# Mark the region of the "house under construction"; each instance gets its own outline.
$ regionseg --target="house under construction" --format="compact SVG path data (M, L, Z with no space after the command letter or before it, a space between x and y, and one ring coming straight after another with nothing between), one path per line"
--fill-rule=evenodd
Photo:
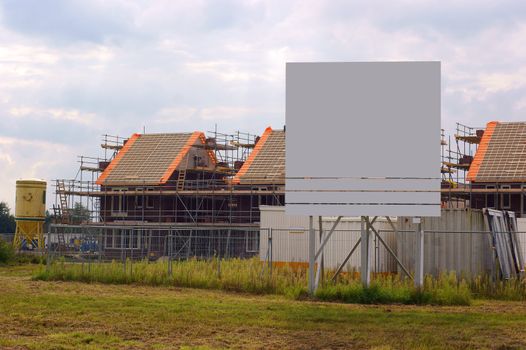
M456 133L453 140L442 138L442 201L444 207L465 207L478 209L487 208L502 210L510 210L516 213L518 217L526 217L526 192L526 122L500 122L494 121L488 123L485 128L473 128L458 124Z
M268 127L260 136L244 133L224 134L216 131L205 133L199 131L188 133L133 134L127 139L105 135L101 145L105 155L100 158L79 157L80 167L75 180L56 180L55 229L65 231L73 225L105 226L104 251L147 246L149 255L153 249L160 256L167 245L161 242L163 234L191 228L206 237L225 230L228 237L244 236L246 242L259 242L260 206L283 206L285 202L285 131ZM441 195L443 208L490 208L512 210L520 217L525 217L526 166L523 160L526 150L526 122L503 123L491 121L486 128L474 128L458 124L454 138L442 136L442 182ZM138 242L148 236L157 236L158 242ZM230 253L240 257L244 252L258 249L241 249ZM135 244L126 238L134 235L133 230L137 231ZM193 238L187 237L184 245L189 245Z
M247 234L241 228L251 229L259 228L259 205L284 205L285 161L285 131L268 127L260 137L240 132L229 135L215 131L208 134L199 131L187 133L135 134L126 139L104 135L102 146L107 156L102 158L80 157L80 168L76 180L56 180L57 204L54 208L57 227L66 228L73 224L116 227L115 233L107 239L105 249L127 247L129 243L120 244L122 237L138 227L160 237L161 230L189 227L213 228L215 233L220 227L229 228L236 227L239 235ZM159 242L158 249L163 250Z
M135 134L127 139L105 135L101 144L105 155L100 158L80 157L80 168L75 180L57 180L55 215L59 223L100 223L125 225L160 224L185 226L192 225L258 226L260 205L284 205L285 163L285 131L269 128L260 136L239 132L228 135L214 131L207 134L201 132L185 133ZM442 206L452 208L483 208L510 209L525 217L526 166L523 160L526 150L526 122L489 122L487 127L473 128L458 123L454 137L442 137Z
M268 127L260 137L241 133L230 135L215 133L210 138L201 132L185 133L133 134L130 138L111 143L105 135L102 147L113 151L108 159L97 159L88 167L86 157L81 157L80 175L74 180L56 180L57 204L54 212L61 223L99 223L125 225L203 225L208 226L228 225L253 226L259 223L259 205L284 205L284 159L285 132ZM79 206L80 202L83 213L79 213ZM86 172L96 175L87 176Z

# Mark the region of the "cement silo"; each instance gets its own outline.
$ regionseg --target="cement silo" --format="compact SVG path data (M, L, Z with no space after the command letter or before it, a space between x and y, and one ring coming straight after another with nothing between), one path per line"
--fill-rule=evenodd
M24 180L17 180L16 185L15 217L16 223L16 229L14 243L15 248L21 248L24 243L26 247L30 249L35 248L44 248L44 237L43 232L44 230L46 194L46 181L38 179L26 179Z

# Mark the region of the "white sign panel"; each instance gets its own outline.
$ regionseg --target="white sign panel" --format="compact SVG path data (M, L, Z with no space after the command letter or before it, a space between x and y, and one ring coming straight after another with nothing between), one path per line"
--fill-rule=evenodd
M286 212L291 215L394 216L440 216L440 62L358 62L354 63L286 63Z

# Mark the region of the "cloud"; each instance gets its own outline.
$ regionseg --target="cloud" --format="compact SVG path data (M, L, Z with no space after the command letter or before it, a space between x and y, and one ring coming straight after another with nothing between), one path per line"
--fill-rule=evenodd
M76 159L75 151L68 146L52 142L10 137L0 136L0 175L0 183L2 183L0 190L0 201L7 201L11 208L14 209L16 180L24 178L42 178L48 181L48 188L51 189L51 180L65 174L69 176L74 176L75 169L70 166L75 163ZM47 203L51 204L54 197L51 190L48 190Z
M220 61L203 61L201 62L191 62L186 64L186 66L191 72L198 73L212 73L223 81L227 82L236 81L248 81L260 79L265 80L265 75L259 74L248 69L244 69L234 62Z
M497 73L483 74L478 78L479 86L483 89L485 93L490 94L501 92L505 92L516 89L520 88L526 85L526 79L523 74L526 73L526 69L521 69L521 71L513 73Z
M44 118L48 118L70 122L81 123L79 124L89 125L93 123L96 119L96 115L93 113L82 113L78 110L71 110L56 108L44 109L40 109L29 107L12 107L9 111L10 115L16 118L21 118L33 116L39 116Z
M165 108L162 108L157 114L153 122L160 123L170 123L187 121L196 116L198 109L193 107L169 107Z
M0 180L8 184L0 187L0 200L12 197L11 186L16 179L29 173L46 178L76 176L76 154L99 155L100 134L106 133L127 136L146 128L147 132L171 132L213 129L215 123L220 131L229 132L237 130L260 134L268 125L281 128L285 120L285 61L431 60L441 60L443 77L443 126L451 132L456 121L480 126L493 119L524 120L526 88L526 49L523 44L526 33L526 3L519 1L409 1L390 2L375 0L364 2L304 0L280 1L157 1L5 0L0 3L0 142Z
M198 119L202 121L227 121L243 119L254 115L259 112L257 109L244 107L218 106L201 108L187 107L175 107L163 108L158 112L154 121L156 123L163 124L170 123L194 121Z
M50 44L67 44L80 41L102 43L118 35L123 35L131 32L133 23L128 21L126 15L130 13L131 9L124 1L114 1L110 2L95 0L88 2L77 0L50 0L46 1L34 0L3 0L2 5L2 16L4 24L11 29L27 35L31 35L47 39Z
M219 106L215 107L209 108L204 108L201 112L201 118L204 120L216 121L221 120L232 120L241 119L257 113L255 109L243 107L236 107Z

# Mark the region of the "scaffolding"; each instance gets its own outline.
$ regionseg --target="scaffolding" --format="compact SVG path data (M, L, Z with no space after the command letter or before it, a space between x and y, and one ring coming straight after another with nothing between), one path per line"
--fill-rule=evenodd
M237 131L232 134L227 134L218 132L217 127L212 131L207 131L208 135L213 135L207 138L204 147L208 150L213 151L218 162L218 166L215 168L219 171L223 170L232 176L238 171L245 161L259 139L259 136L244 132Z
M259 136L238 131L233 133L221 133L215 128L204 136L203 142L191 146L201 148L212 154L215 161L214 168L193 165L177 173L177 177L161 185L137 184L132 186L106 187L98 185L95 181L128 140L124 137L104 134L101 141L102 155L95 157L78 156L79 169L75 178L67 180L60 179L55 182L56 203L53 207L56 221L63 224L88 223L138 222L163 224L173 222L179 225L256 225L259 220L259 205L284 205L284 180L270 176L274 164L284 162L273 155L268 159L259 159L259 171L250 173L256 177L240 182L235 178L257 144ZM486 198L487 206L491 207L491 199L508 195L521 196L521 206L516 212L523 216L526 208L524 186L518 188L495 184L482 188L467 181L467 174L485 129L456 123L454 135L447 136L443 129L441 135L441 169L442 177L441 192L442 206L446 208L477 208L483 204L473 202ZM281 144L275 144L271 150L284 148L284 138ZM160 208L151 203L163 203Z
M177 177L160 185L145 183L135 183L130 186L102 186L96 183L99 176L128 140L121 136L103 135L101 146L104 155L97 157L79 156L79 169L74 179L60 179L55 181L56 203L53 207L55 215L55 222L59 224L95 224L118 225L127 224L196 226L203 225L228 226L256 226L259 222L259 205L284 205L284 182L271 181L263 186L260 181L255 184L234 185L231 181L247 159L259 139L256 135L238 131L231 134L218 132L216 127L214 131L209 131L203 143L191 146L205 149L216 160L213 169L189 163L183 170L178 171Z
M441 136L441 149L442 199L444 206L451 208L469 207L469 198L465 193L471 193L471 186L466 180L468 172L481 139L484 132L485 127L472 127L457 122L454 136L446 135L444 129L442 129Z
M120 136L105 134L101 137L102 156L92 157L80 155L78 159L79 168L74 179L56 179L53 184L55 191L55 203L52 207L56 223L69 224L73 222L82 221L84 216L89 216L89 221L94 222L100 222L100 216L95 214L100 210L100 197L90 195L100 191L100 186L96 184L96 180L100 174L110 163L128 139Z

